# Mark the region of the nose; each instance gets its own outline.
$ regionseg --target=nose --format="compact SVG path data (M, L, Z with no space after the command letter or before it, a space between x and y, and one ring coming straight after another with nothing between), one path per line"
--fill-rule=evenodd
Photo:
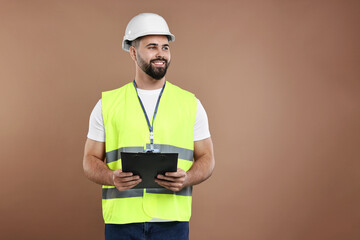
M158 49L158 50L155 56L157 57L155 58L164 58L165 54L163 50L162 49Z

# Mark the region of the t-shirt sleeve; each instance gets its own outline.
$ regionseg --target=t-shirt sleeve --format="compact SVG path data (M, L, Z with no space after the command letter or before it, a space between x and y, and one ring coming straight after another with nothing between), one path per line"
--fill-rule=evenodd
M95 106L90 116L89 123L89 130L87 136L90 139L100 142L105 142L105 132L103 120L102 111L102 104L101 99L100 99Z
M205 139L209 137L210 137L210 133L209 129L208 118L205 110L200 101L200 100L197 99L197 110L194 128L194 141L197 141Z

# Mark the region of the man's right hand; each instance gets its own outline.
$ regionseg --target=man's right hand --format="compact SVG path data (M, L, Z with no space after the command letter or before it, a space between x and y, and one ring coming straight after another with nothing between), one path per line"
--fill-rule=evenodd
M114 171L112 176L114 185L119 191L121 191L133 188L134 187L140 183L142 181L140 177L138 176L133 176L133 173L129 172L122 172L122 169L118 169Z

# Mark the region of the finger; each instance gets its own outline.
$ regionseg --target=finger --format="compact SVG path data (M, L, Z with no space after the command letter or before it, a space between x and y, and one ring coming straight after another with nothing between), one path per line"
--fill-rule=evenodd
M177 178L171 177L167 177L163 175L159 174L157 177L157 179L165 180L168 181L173 182L177 180Z
M167 187L181 187L182 185L182 183L180 182L172 182L160 180L155 180L155 182L162 186Z
M184 173L165 173L165 175L158 174L157 177L157 178L162 179L169 179L171 181L176 181L176 179L186 178L184 177L186 177L186 173L182 174Z
M184 173L172 172L168 172L164 174L166 175L165 176L169 177L178 178L184 177L186 175Z
M133 181L119 184L116 186L119 190L126 190L134 187L139 184L142 180L140 179L136 181Z
M134 174L131 172L123 172L122 169L117 169L114 171L114 175L118 177L131 176Z
M127 182L123 183L122 186L127 188L131 188L139 184L142 180L143 179L139 179L139 180Z
M163 187L172 191L180 191L182 187L182 184L176 183L170 183L165 181L157 180L156 179L156 183Z
M141 182L142 182L142 179L139 179L139 180L135 182L131 185L128 186L128 189L135 187L137 185Z
M169 189L169 187L168 183L160 180L155 180L155 182L159 185L168 189Z
M121 177L114 179L117 181L121 182L125 182L136 181L140 179L140 176L136 175L137 176L125 177Z
M158 174L158 176L164 176L162 177L168 176L166 177L180 178L186 176L186 172L183 170L178 168L178 171L176 172L167 172L164 174Z
M182 182L186 179L183 177L167 177L163 175L159 175L161 176L157 177L157 179L166 181L171 182Z
M186 175L186 172L183 170L179 168L178 168L176 172L167 172L166 171L165 176L176 177L182 177Z
M126 177L133 176L133 173L131 172L121 172L117 175L120 177Z

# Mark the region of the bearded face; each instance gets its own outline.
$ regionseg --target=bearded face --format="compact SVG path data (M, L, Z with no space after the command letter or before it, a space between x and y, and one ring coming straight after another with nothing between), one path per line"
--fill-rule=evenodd
M154 79L159 80L160 80L166 75L167 69L170 65L170 61L169 63L165 58L160 57L155 59L153 59L148 62L147 62L141 57L139 53L137 53L137 63L140 68L147 74Z

